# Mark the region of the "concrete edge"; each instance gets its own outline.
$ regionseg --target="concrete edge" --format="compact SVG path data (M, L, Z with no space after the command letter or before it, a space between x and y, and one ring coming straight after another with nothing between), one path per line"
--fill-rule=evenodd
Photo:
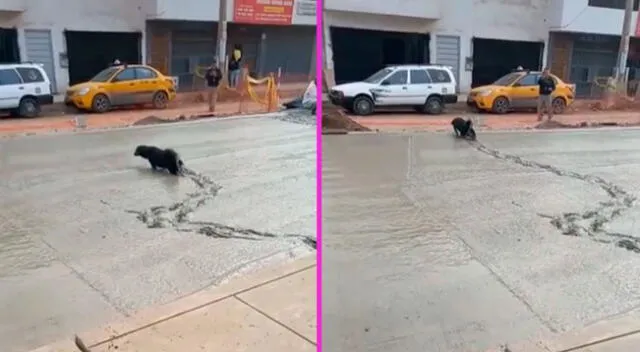
M609 319L604 320L597 322L577 331L570 331L548 341L545 344L550 351L559 352L567 352L574 351L632 335L640 334L640 312L632 312Z
M269 267L254 274L240 277L220 286L209 287L198 292L157 307L153 307L141 310L133 315L96 329L79 334L86 345L91 348L131 334L176 317L192 312L230 297L234 295L243 293L286 277L314 268L316 264L316 256L309 256L281 265ZM31 352L63 352L76 351L72 335L68 338L30 351Z
M559 352L588 351L588 348L633 335L640 334L640 312L631 312L608 319L602 320L577 330L564 333L549 338L532 339L515 343L507 343L509 349L515 352ZM505 349L492 349L485 352L503 352Z
M549 133L572 132L612 131L631 130L640 130L640 126L608 126L604 127L586 127L566 128L544 129L527 128L515 129L478 129L478 132L485 134L513 133ZM398 134L402 135L419 134L452 134L448 129L438 130L421 129L417 128L416 129L401 127L395 128L377 128L376 131L364 132L351 132L348 134L376 134L380 133L387 134Z
M144 125L137 125L139 126L129 125L84 129L76 129L56 131L38 132L23 132L12 134L4 134L0 132L0 139L34 138L56 135L83 134L101 133L126 129L149 129L153 128L166 127L167 125L178 126L193 124L197 124L223 122L231 120L244 119L270 118L282 115L284 112L272 112L268 113L258 113L242 115L235 115L222 117L202 118L197 119Z

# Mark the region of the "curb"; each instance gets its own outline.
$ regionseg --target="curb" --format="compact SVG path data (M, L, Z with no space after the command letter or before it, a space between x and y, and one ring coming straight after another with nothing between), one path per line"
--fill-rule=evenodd
M225 299L237 294L243 293L292 275L314 268L316 264L315 255L281 265L264 269L254 274L237 278L221 286L206 288L198 292L163 305L142 310L134 315L106 325L101 328L82 333L78 336L91 348L106 344L112 341L151 327L155 325L197 310ZM65 352L78 351L71 336L67 339L35 349L29 352Z
M583 127L561 128L540 129L529 127L501 129L487 128L479 128L475 130L484 134L491 134L517 132L536 133L543 133L574 132L607 131L615 131L640 130L640 126L634 125L618 125L616 126L589 126ZM434 133L441 134L450 132L448 128L434 128L418 126L414 127L410 126L401 126L389 126L376 128L375 132L404 134L421 133ZM367 133L365 132L355 132L358 133Z
M613 318L600 321L579 330L567 332L547 339L531 339L527 341L521 341L518 343L508 343L508 351L517 352L568 352L591 351L595 352L597 348L614 341L636 335L640 335L640 311L637 311L618 316ZM489 350L485 352L502 352L506 351L503 346L501 348ZM608 352L612 347L604 347ZM619 351L622 352L632 352L630 351Z
M5 133L0 132L0 139L30 138L57 135L64 135L102 133L112 131L135 129L146 129L163 127L167 127L167 125L178 126L193 124L199 124L221 122L244 119L267 118L278 116L282 112L273 112L269 113L254 113L243 115L234 115L216 118L201 118L190 120L184 120L167 123L160 123L144 125L135 125L131 124L127 125L109 126L83 129L55 130L33 131L29 132Z
M569 352L595 346L619 339L638 334L640 334L640 312L632 312L614 318L601 321L588 326L578 331L570 332L564 334L558 338L555 338L545 344L548 350L558 352Z

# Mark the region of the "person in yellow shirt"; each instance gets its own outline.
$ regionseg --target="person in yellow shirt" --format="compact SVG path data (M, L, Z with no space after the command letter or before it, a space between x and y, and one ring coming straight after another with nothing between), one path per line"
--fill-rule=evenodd
M240 45L236 44L232 53L229 63L228 67L229 73L229 83L230 87L235 88L237 87L240 77L241 69L242 53L242 49Z

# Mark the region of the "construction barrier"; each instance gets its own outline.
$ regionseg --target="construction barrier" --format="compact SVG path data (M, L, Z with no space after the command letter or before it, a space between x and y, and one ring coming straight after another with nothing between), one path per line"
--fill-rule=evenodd
M265 107L267 112L272 112L278 109L280 99L278 91L278 84L273 73L266 77L258 79L250 76L247 68L244 68L239 82L237 87L230 87L227 78L224 76L219 88L234 92L239 95L239 112L243 113L247 98ZM204 79L208 66L198 66L193 74L200 78ZM264 95L260 96L256 91L255 86L266 85Z

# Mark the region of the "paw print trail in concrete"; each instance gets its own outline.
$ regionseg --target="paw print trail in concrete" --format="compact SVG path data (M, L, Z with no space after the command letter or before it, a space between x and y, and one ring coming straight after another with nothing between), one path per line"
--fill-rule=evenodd
M277 234L239 227L231 226L214 222L193 221L189 220L191 215L198 209L217 196L222 186L218 184L206 176L184 167L184 174L197 185L199 191L187 194L186 198L176 203L166 206L154 206L143 211L131 210L126 212L136 214L137 219L144 223L149 228L173 228L181 232L189 232L201 234L212 238L225 239L261 240L281 238L288 238L301 241L305 245L315 249L317 248L316 240L309 236L294 234Z
M518 156L506 154L486 146L479 142L469 142L475 149L494 158L506 161L526 167L540 169L562 177L568 177L596 185L606 192L611 200L597 204L592 209L582 213L569 212L558 215L538 214L539 216L550 219L550 223L564 235L590 238L594 241L607 244L614 243L618 246L640 254L640 237L606 230L608 224L634 205L637 198L620 187L598 176L580 174L576 172L560 169L554 166L524 159Z

